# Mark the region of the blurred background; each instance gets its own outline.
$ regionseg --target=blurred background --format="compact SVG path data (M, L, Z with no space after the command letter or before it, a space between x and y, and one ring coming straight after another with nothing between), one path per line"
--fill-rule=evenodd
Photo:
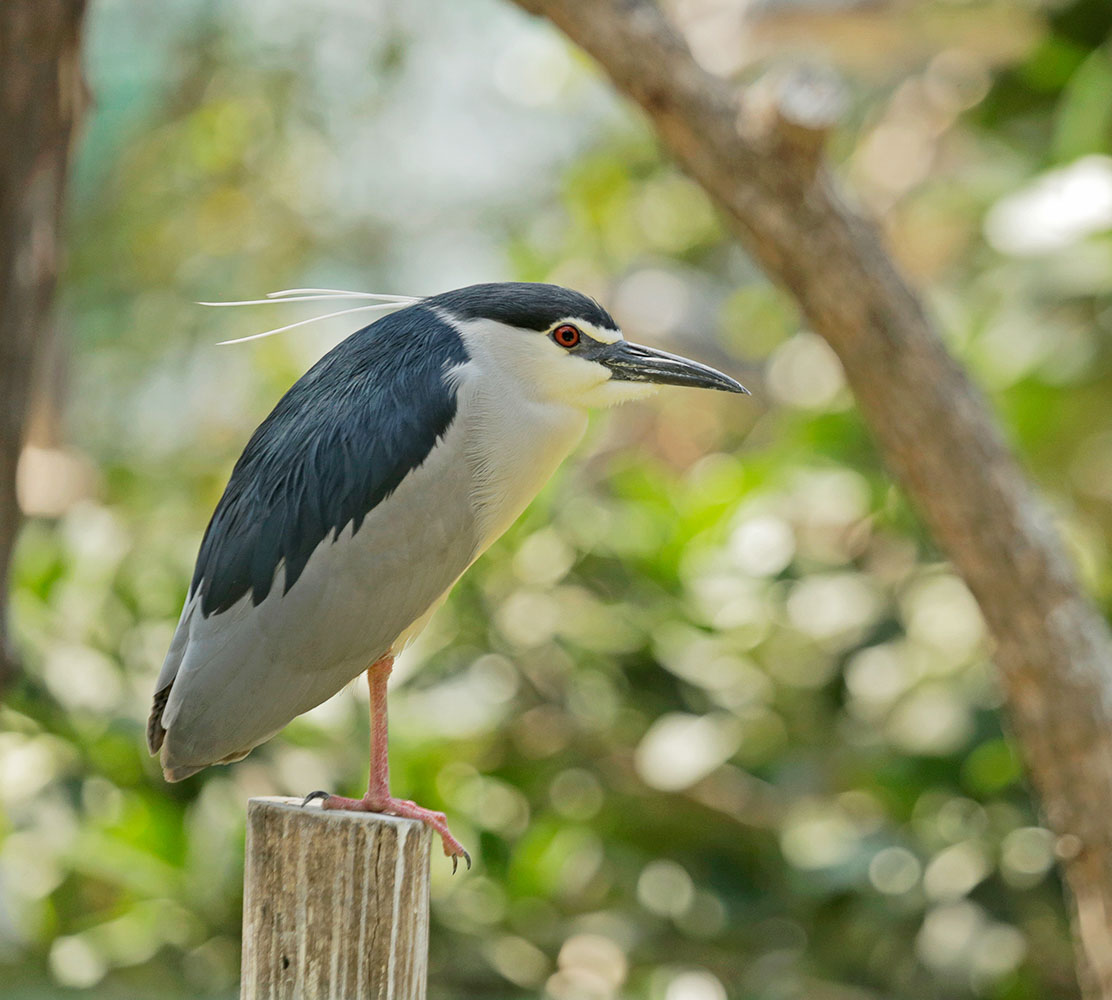
M26 523L17 553L12 615L27 669L0 709L0 995L11 1000L237 996L244 802L249 795L362 791L368 727L364 686L342 692L240 763L168 787L142 744L152 686L180 610L201 533L246 437L298 374L356 325L339 320L230 348L214 343L312 316L293 305L212 311L193 304L312 284L423 295L478 280L548 280L597 295L632 338L671 347L733 372L755 391L751 401L674 390L598 418L582 450L465 580L397 671L391 706L395 790L446 812L477 866L457 877L434 855L430 996L591 1000L833 1000L1076 997L1076 984L1051 835L1040 826L1007 734L979 613L881 467L831 352L730 240L699 190L660 158L645 125L553 30L498 1L92 0L84 40L91 94L70 194L66 268L58 299L56 376L38 402L19 477ZM1112 14L1108 0L681 0L669 6L705 66L745 81L801 60L844 77L850 102L831 154L854 197L873 213L1056 510L1087 584L1108 609L1112 590Z

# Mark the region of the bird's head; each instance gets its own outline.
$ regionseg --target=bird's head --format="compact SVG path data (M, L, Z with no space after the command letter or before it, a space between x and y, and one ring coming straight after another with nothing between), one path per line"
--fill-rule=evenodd
M469 286L425 299L423 304L440 312L462 331L469 355L478 364L516 382L528 394L541 399L585 407L608 406L649 395L662 384L748 393L740 383L713 368L663 351L627 342L611 315L590 297L559 286L539 283L494 283Z

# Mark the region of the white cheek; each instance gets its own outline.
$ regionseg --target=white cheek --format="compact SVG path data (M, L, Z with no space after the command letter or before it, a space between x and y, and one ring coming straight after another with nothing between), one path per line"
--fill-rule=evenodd
M585 402L585 396L600 388L609 378L609 370L600 364L569 354L556 348L560 353L558 357L546 358L541 370L537 373L538 381L544 384L547 395L565 402L583 405L595 405Z
M647 382L617 380L612 378L610 369L600 363L565 354L558 362L547 369L549 391L552 396L574 405L586 408L603 408L649 397L659 389L658 385Z
M653 396L661 387L655 383L627 381L609 379L594 387L582 396L582 402L589 407L608 407Z

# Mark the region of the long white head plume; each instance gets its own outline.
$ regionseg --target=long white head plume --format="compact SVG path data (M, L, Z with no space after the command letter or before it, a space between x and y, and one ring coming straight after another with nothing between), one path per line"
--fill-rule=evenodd
M280 299L292 296L298 297L316 295L320 297L347 297L372 299L382 301L412 303L417 301L416 297L403 295L398 295L320 288L298 288L267 293L267 300Z
M336 302L356 300L372 300L370 304L332 312L244 337L219 342L218 346L234 344L259 339L294 328L336 317L355 313L372 311L386 313L404 308L419 301L418 297L318 288L301 288L271 292L263 299L217 302L201 302L200 305L215 307L242 306L325 300Z

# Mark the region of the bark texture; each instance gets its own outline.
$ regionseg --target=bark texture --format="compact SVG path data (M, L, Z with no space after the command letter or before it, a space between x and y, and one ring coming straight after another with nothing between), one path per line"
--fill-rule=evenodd
M810 325L834 348L888 464L915 502L939 542L976 597L996 642L995 655L1011 723L1050 826L1059 836L1059 852L1073 897L1079 976L1086 997L1112 999L1112 638L1105 620L1083 594L1047 511L1016 464L982 396L947 351L916 293L899 272L873 226L847 205L821 161L822 136L837 102L812 81L789 82L775 94L739 94L727 82L704 71L654 4L641 0L516 0L521 7L547 17L600 63L618 88L643 108L670 154L717 202L746 248L770 276L792 293Z
M79 43L85 0L1 0L0 5L0 693L14 675L16 662L7 631L8 573L19 522L15 477L24 437L33 384L49 346L49 312L58 271L61 216L73 132L85 102L80 64Z
M426 995L429 903L430 829L415 821L368 813L302 807L297 799L253 798L248 804L241 1000L424 1000Z

